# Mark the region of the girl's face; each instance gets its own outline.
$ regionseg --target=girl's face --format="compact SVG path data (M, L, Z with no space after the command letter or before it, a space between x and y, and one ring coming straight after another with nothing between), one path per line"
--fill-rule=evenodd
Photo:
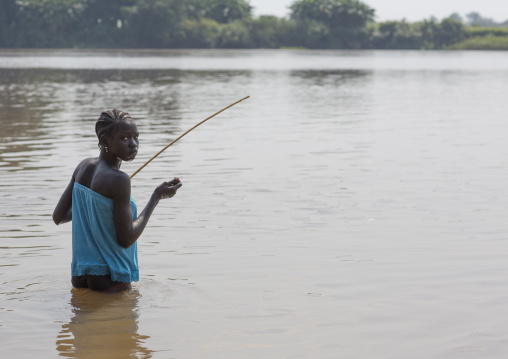
M132 161L135 157L137 155L139 143L138 139L139 133L136 125L133 120L126 120L118 123L115 128L112 134L112 137L108 139L108 152L113 154L122 161Z

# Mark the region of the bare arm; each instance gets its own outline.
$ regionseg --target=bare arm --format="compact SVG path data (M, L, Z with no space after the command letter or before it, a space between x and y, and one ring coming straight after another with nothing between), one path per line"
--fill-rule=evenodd
M64 223L68 222L72 220L72 193L75 180L75 175L74 173L70 182L61 197L53 213L53 219L54 223L58 225Z
M89 158L82 161L76 168L69 183L61 197L53 213L53 219L56 225L68 222L72 220L72 195L74 184L77 178L79 178L95 160L94 158Z
M169 182L165 182L155 189L147 204L143 210L133 222L132 217L132 211L130 203L131 190L130 179L127 174L123 174L116 179L117 183L114 187L113 193L114 205L114 218L118 241L121 246L125 248L129 247L137 240L144 230L153 211L161 199L173 197L182 185L178 179Z

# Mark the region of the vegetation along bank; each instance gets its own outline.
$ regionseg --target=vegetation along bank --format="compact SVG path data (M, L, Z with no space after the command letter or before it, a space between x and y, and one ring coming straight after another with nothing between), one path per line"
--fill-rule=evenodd
M508 50L508 22L497 23L476 13L468 14L466 21L456 14L440 20L433 18L411 23L404 20L380 22L375 22L375 10L359 0L295 0L290 6L289 18L270 16L253 17L253 8L247 0L119 0L112 1L94 0L2 0L0 4L0 47L5 48L276 48L293 47L315 49L449 49Z

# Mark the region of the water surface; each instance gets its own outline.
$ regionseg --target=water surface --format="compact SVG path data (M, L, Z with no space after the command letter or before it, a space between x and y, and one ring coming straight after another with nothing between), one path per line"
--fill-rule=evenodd
M110 358L132 356L147 358L501 358L508 349L508 330L504 320L508 295L507 235L507 134L508 52L287 51L0 51L0 330L3 356L11 358L42 357ZM175 198L160 203L139 243L140 277L132 293L111 296L70 289L70 225L53 226L51 213L80 159L99 155L93 126L102 109L121 108L137 120L141 144L138 159L121 167L129 173L180 134L215 111L247 95L252 97L194 131L134 177L131 190L141 209L158 183L179 175L184 185Z

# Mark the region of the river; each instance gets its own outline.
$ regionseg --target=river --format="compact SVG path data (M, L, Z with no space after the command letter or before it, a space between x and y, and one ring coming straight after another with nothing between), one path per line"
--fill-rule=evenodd
M286 358L435 358L503 358L508 350L507 302L508 298L508 202L507 177L508 52L237 50L0 50L0 329L2 358L78 358ZM251 97L191 132L132 179L132 193L141 210L158 183L178 176L184 185L174 198L160 202L139 242L140 279L131 292L109 295L70 288L71 225L54 226L50 215L81 158L99 155L93 126L101 111L116 108L129 112L140 130L140 151L135 161L121 165L130 174L162 147L204 118L247 95Z

